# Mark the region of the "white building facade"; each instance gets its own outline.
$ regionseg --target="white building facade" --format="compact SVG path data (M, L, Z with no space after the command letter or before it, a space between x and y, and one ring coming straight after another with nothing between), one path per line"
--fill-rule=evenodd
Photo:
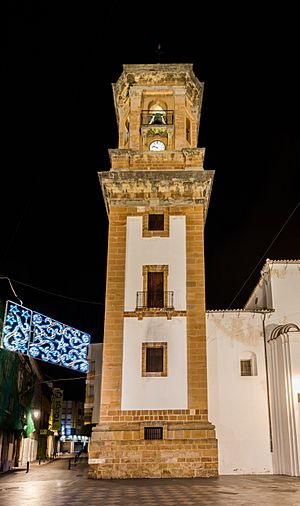
M267 260L261 272L261 278L243 310L207 311L208 398L209 416L216 427L219 453L219 474L284 474L299 477L300 430L300 261L275 261Z

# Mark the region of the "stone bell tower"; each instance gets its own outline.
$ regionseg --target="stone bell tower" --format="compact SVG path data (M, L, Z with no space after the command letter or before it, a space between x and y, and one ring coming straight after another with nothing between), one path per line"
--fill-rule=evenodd
M105 322L100 422L93 430L89 455L89 478L197 477L216 476L218 471L217 444L214 428L208 420L205 309L204 226L215 172L203 169L204 148L197 148L203 88L203 84L195 76L191 64L123 65L123 72L113 87L114 100L119 132L119 147L110 151L111 171L98 173L109 219Z

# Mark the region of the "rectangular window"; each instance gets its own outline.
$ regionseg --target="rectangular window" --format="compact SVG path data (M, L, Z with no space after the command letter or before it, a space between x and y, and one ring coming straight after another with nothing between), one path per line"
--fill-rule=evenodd
M149 343L142 343L142 376L154 377L158 377L167 376L167 343L157 342L153 342Z
M252 365L251 360L242 360L240 361L241 369L241 376L252 376Z
M164 229L164 214L149 214L148 219L148 230L151 231L163 231Z
M148 347L146 351L146 372L162 372L163 370L163 348L162 346L160 347Z
M144 427L144 439L147 440L162 440L163 438L163 427Z
M151 208L143 212L143 237L169 237L169 208L161 206L157 206L156 208Z

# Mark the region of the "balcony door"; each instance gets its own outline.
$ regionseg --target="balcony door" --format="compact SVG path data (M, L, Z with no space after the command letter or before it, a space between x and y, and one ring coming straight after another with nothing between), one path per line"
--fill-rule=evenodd
M148 279L147 302L147 306L151 308L160 308L164 307L164 272L148 272Z

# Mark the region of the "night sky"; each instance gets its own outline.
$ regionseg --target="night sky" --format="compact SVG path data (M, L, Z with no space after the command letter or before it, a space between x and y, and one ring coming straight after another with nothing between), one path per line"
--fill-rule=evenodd
M111 2L108 7L99 7L100 2L37 2L33 1L10 2L5 23L1 63L4 86L1 95L2 101L1 197L0 274L11 278L15 291L25 306L90 333L94 342L102 341L105 291L107 235L108 223L96 171L109 170L108 148L117 148L117 129L111 84L119 78L124 63L192 63L196 77L205 84L198 146L206 148L204 169L216 171L205 232L206 292L208 309L242 308L258 280L265 259L300 259L300 195L300 126L299 32L296 13L286 4L265 12L243 3L243 10L221 7L212 2L210 12L200 3L196 4L199 11L196 16L191 3L179 14L172 3L155 4L155 9ZM7 282L0 279L0 297L15 300Z

